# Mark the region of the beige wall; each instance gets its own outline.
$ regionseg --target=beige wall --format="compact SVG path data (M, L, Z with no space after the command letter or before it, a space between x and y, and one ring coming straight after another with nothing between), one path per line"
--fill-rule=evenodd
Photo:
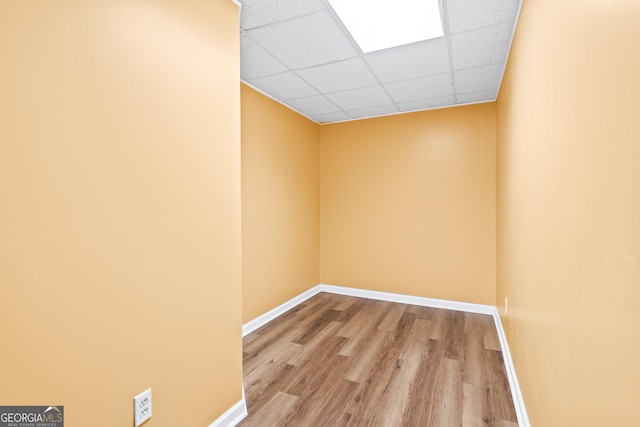
M471 106L430 111L321 126L321 283L493 305L495 300L495 107L492 103Z
M531 422L535 426L640 426L640 188L640 33L640 3L636 0L600 1L566 0L525 1L508 69L498 102L498 304L509 298L508 337Z
M154 405L150 426L206 426L241 398L240 98L238 84L238 9L231 1L162 1L61 0L49 1L1 1L0 13L0 241L0 404L64 405L68 426L129 426L133 424L133 396L152 386Z
M245 323L318 284L319 276L319 126L313 122L242 84L242 220L243 242L243 315Z

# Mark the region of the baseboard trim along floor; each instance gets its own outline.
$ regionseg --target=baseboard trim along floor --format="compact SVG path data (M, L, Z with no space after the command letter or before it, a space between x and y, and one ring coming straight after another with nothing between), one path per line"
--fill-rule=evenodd
M246 323L242 328L242 336L244 337L299 304L319 293L323 292L392 302L453 310L481 314L491 315L494 320L500 343L506 371L514 402L519 427L530 427L530 425L506 338L498 310L495 306L452 301L369 290L323 284L319 284L253 320ZM234 427L247 416L246 402L243 391L243 399L231 408L208 427Z
M495 324L501 348L507 376L509 382L519 426L522 427L530 427L530 425L523 398L517 378L513 362L506 337L501 320L499 312L497 307L493 307L494 312L492 314Z
M208 427L234 427L242 421L248 414L245 395L243 386L242 399L234 405L212 423Z

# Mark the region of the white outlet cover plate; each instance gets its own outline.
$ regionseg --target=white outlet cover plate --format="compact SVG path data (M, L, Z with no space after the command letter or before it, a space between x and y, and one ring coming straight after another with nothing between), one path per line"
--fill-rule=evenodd
M138 427L152 416L152 400L151 387L145 391L134 397L134 426Z

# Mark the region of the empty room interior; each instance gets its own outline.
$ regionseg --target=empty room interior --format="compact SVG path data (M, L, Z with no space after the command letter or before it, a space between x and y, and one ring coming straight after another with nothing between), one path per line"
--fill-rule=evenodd
M465 66L457 68L455 55L436 74L461 89L418 104L398 82L386 81L372 54L344 54L340 61L362 60L376 77L375 85L392 101L358 110L359 100L375 98L373 89L361 98L314 92L295 99L279 98L267 89L289 86L271 76L294 75L309 82L315 75L303 65L261 76L247 75L240 48L253 41L268 49L269 38L241 25L243 9L256 1L208 0L60 0L49 2L0 0L0 406L64 406L65 426L133 426L133 397L151 387L154 411L144 426L235 426L246 402L243 387L243 326L313 289L347 289L369 295L397 295L496 309L530 426L640 426L640 79L640 3L636 0L553 0L493 1L499 6L518 3L518 18L505 62L482 66L499 68L499 84L489 90L462 91ZM318 320L325 331L350 307L380 306L349 296L339 300L330 291L280 317L285 322L330 300L332 318ZM411 306L406 317L416 323L435 316L428 308ZM455 51L454 23L445 19L443 48ZM294 10L326 1L264 1ZM471 0L443 0L438 4L461 9L474 6ZM405 337L409 346L436 344L411 332ZM496 340L485 338L484 345L500 350Z

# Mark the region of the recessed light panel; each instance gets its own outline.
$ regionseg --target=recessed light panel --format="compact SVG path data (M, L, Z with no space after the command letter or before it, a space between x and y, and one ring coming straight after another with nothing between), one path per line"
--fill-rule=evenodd
M364 53L370 52L443 36L443 28L439 4L439 0L327 0L352 36Z

